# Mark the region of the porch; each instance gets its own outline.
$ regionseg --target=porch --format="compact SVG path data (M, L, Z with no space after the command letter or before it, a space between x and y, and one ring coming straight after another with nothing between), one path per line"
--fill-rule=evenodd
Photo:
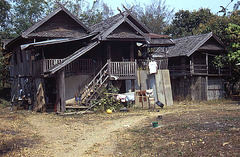
M65 72L65 74L91 74L96 70L98 65L100 67L101 65L92 59L78 59L73 62L65 66L64 70ZM52 68L63 61L63 59L41 59L43 60L38 60L34 62L34 75L41 74Z
M226 76L231 74L231 72L230 67L217 68L215 67L202 64L195 64L193 65L189 65L173 66L169 66L170 75L173 77L187 76L192 75L197 75L214 76Z
M109 77L110 75L110 80L129 80L136 79L137 77L137 69L147 69L149 60L138 59L140 60L130 61L120 61L120 62L108 60L107 63L107 68ZM96 75L102 67L102 62L98 62L92 59L78 59L73 62L70 63L64 67L64 71L66 75L78 74L87 75ZM62 59L43 59L34 62L34 74L37 75L42 74L48 70L59 64L64 60ZM158 69L167 69L167 59L162 59L164 60L156 60L158 67Z

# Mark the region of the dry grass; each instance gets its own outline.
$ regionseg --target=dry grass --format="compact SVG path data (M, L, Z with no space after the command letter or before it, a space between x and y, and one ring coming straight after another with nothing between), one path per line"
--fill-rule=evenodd
M9 112L5 105L0 107L0 156L56 156L57 152L54 155L53 150L58 150L68 155L77 156L79 152L79 148L83 149L82 143L88 144L85 154L87 156L238 156L240 152L240 106L224 101L200 102L196 102L182 101L171 107L166 107L158 112L154 111L142 110L134 109L130 112L124 113L102 114L63 116L58 116L53 113L38 113L26 111ZM124 119L130 125L135 127L123 127L123 129L114 129L113 123L120 123ZM101 140L100 136L98 140L93 136L85 136L88 135L98 135L100 131L102 136L106 135L105 140ZM156 128L152 128L150 123L158 120L160 127ZM163 119L156 119L158 115L162 115ZM144 119L139 122L135 118ZM40 130L45 128L44 132ZM135 120L135 124L131 123ZM121 128L122 124L117 128Z
M16 112L18 113L9 112L9 108L1 108L0 117L1 124L0 125L0 156L10 156L8 157L22 156L22 152L25 148L32 147L39 142L40 138L36 132L35 134L32 130L31 125L28 124L25 120L25 113L23 112Z
M159 120L155 118L150 118L145 121L142 126L130 129L126 132L118 134L116 138L118 139L118 145L117 149L120 156L239 156L240 152L240 106L233 104L227 104L227 101L222 104L214 104L217 102L208 102L208 104L188 105L180 106L176 105L171 109L176 110L176 113L163 115L163 119ZM153 129L149 123L154 121L158 121L161 126ZM180 111L179 113L177 110L178 106ZM183 107L186 110L182 111Z

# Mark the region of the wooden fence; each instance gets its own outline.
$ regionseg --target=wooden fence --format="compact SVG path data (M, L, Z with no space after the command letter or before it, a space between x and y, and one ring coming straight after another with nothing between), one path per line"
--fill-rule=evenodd
M139 69L145 70L149 68L148 67L150 60L142 59L138 59L137 62L138 66L138 70ZM156 62L158 66L158 70L168 69L168 59L162 59L160 60L153 60Z
M110 76L115 78L116 79L132 79L136 78L137 74L137 64L136 60L135 62L116 62L108 61L108 68L109 74Z
M73 62L69 63L66 67L65 65L65 72L66 74L75 73L90 74L94 73L93 72L96 68L97 63L96 63L91 59L78 59ZM40 74L52 68L63 61L63 59L45 59L43 60L38 60L34 62L34 73L36 74Z
M170 71L172 77L173 76L182 76L191 74L208 75L229 75L231 71L230 72L230 67L218 68L211 66L199 64L195 64L190 66L191 65L174 66L170 66L168 67Z

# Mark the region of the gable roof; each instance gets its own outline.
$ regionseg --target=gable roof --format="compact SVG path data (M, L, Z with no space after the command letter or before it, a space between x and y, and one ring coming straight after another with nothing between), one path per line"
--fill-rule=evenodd
M224 44L216 35L211 32L209 33L196 35L183 37L181 38L174 39L173 41L175 44L175 46L170 47L168 51L168 57L186 56L190 57L189 56L191 55L202 46L211 38L214 38L225 50L225 46Z
M21 35L23 38L27 38L27 36L33 32L38 28L48 21L49 20L54 16L61 12L63 12L69 16L83 28L86 32L90 32L90 29L85 26L81 21L67 10L64 6L60 5L60 7L51 13L41 20L36 23L21 34Z
M143 25L138 21L136 20L134 21L129 19L135 19L132 14L129 14L131 13L125 11L125 12L120 13L105 20L90 27L91 30L93 30L93 32L99 32L99 34L97 37L101 40L105 40L105 39L114 37L114 36L110 34L120 26L121 24L126 23L132 27L135 31L139 33L140 34L135 35L131 34L129 37L130 38L147 38L144 33L145 32L149 33L150 32L148 29L144 29L147 27ZM141 25L141 28L137 27L134 23L135 23L137 22L140 27ZM115 37L120 38L123 38L121 35L116 35ZM125 36L124 38L125 38L129 38L127 37L129 36ZM108 35L110 35L109 38ZM127 35L126 33L124 34Z

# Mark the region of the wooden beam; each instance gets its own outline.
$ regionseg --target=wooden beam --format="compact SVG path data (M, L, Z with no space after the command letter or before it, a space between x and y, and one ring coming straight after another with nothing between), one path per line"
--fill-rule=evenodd
M66 99L65 94L65 74L64 69L62 69L58 71L57 74L57 82L56 80L57 86L56 84L57 90L57 111L60 112L58 111L62 112L65 112L66 108L66 104L65 103Z
M207 75L208 73L208 54L206 52L205 56L206 54L206 59L207 71Z
M107 59L110 60L111 60L111 47L110 42L107 42Z
M190 74L192 75L194 72L194 63L193 54L190 58Z
M134 60L134 47L133 42L131 42L130 49L130 61L133 62Z

